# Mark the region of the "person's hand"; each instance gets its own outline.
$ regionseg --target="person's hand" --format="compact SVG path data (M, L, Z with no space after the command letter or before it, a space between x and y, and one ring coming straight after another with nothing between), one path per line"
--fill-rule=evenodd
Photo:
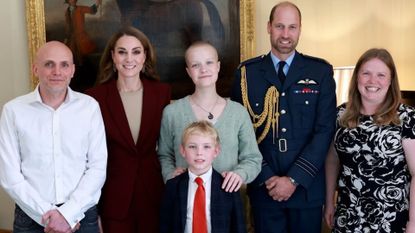
M237 173L229 171L227 173L226 171L221 174L224 178L224 180L222 184L222 189L223 189L227 192L235 192L239 190L243 183L243 181L242 179Z
M333 203L327 203L327 201L324 207L324 218L327 225L330 229L334 227L334 219L335 207Z
M60 212L56 209L52 209L45 213L42 217L42 224L46 224L46 226L44 230L45 233L68 233L72 232L72 230L70 226L66 220ZM74 230L77 227L75 226Z
M265 183L267 190L268 188L268 193L273 199L274 200L279 201L279 202L288 200L294 192L296 188L296 186L290 181L289 177L283 176L285 177L271 176Z
M187 169L186 168L178 167L173 171L172 175L172 179L173 178L185 172L186 172Z

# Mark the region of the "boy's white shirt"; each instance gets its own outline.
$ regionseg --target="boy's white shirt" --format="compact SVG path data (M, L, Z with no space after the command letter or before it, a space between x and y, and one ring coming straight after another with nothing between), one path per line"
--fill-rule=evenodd
M212 167L210 167L208 171L202 175L198 176L194 174L189 170L188 169L189 179L187 205L186 224L184 233L192 233L193 210L193 206L195 194L198 186L194 179L197 177L201 177L203 180L203 184L205 189L206 205L206 215L207 219L208 233L211 233L211 220L210 209L211 193Z

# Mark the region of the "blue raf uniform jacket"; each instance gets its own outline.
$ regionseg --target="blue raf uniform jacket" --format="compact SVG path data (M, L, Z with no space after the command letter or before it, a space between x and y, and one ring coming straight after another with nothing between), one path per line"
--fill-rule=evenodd
M241 78L241 70L245 68L247 85L247 96L253 112L258 115L263 111L265 94L271 86L276 87L279 93L278 104L278 130L270 130L259 144L259 148L263 156L262 170L254 182L249 185L249 192L253 205L262 203L266 206L270 202L276 203L267 193L264 182L273 176L289 176L299 183L294 193L288 201L277 203L284 206L294 208L314 207L324 203L325 189L324 162L335 130L336 108L335 82L333 78L333 71L332 66L322 59L311 57L295 52L294 58L289 68L284 85L279 80L271 58L270 54L251 59L241 64L236 72L234 85L232 89L231 98L236 101L242 103ZM256 129L257 138L263 132L265 123Z

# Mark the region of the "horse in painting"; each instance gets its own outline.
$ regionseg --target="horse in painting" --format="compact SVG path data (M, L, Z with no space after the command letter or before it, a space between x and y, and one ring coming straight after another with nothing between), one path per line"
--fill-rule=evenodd
M118 5L122 16L123 23L130 24L138 28L147 34L160 34L172 32L174 31L182 33L188 44L202 38L202 32L204 21L203 5L205 7L209 17L210 25L218 38L223 40L225 34L223 24L219 13L215 5L209 0L126 0L117 0Z

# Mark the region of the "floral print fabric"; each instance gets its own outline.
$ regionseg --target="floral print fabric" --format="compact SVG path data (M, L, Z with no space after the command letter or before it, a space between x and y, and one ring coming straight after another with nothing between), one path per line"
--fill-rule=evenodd
M403 139L415 139L415 113L414 108L401 104L398 111L401 122L400 126L378 126L374 124L371 116L362 116L357 128L346 128L338 127L335 136L335 146L340 162L340 169L338 185L338 196L335 217L335 226L332 232L351 232L355 233L384 232L404 232L405 226L408 219L410 174L406 162L402 144ZM345 105L338 107L338 120L345 109Z

